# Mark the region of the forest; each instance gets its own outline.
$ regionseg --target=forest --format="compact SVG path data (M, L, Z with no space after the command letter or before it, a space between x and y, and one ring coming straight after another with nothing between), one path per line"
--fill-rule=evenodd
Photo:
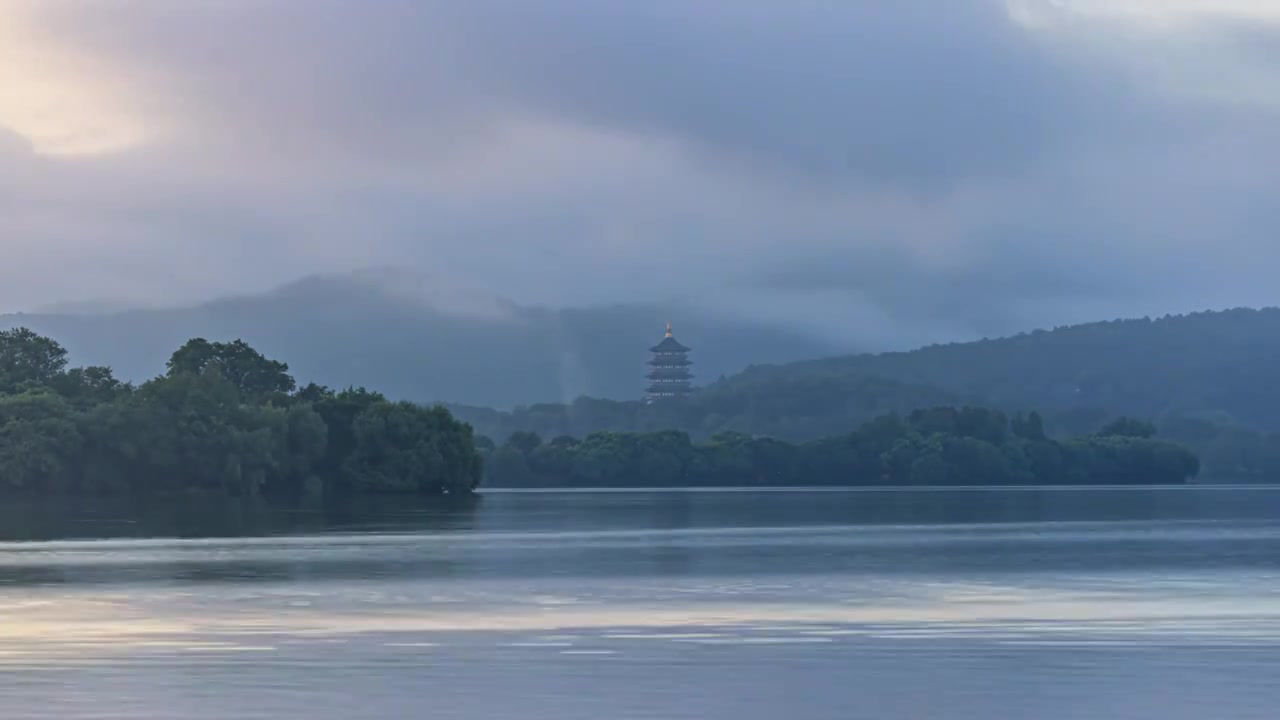
M1122 417L1094 433L1065 441L1048 438L1039 414L1007 416L1000 411L970 407L942 407L907 414L888 414L867 422L851 433L798 444L735 432L720 433L701 443L694 443L688 434L672 430L643 433L596 432L579 439L564 435L545 442L534 432L516 432L499 448L482 438L481 451L486 457L486 483L502 487L574 486L578 487L890 485L923 486L974 485L1049 485L1180 484L1198 475L1200 464L1196 454L1181 446L1154 438L1156 430L1152 424Z
M642 402L580 398L565 404L536 404L505 411L451 405L456 416L472 424L480 435L501 439L523 430L549 439L565 435L581 438L596 432L645 433L677 428L699 443L725 433L763 435L800 444L847 433L878 416L925 407L967 405L994 408L1010 414L1038 409L1048 437L1061 440L1087 434L1120 415L1149 419L1161 429L1160 437L1189 447L1202 457L1206 480L1262 481L1280 478L1280 309L1241 309L1148 319L1122 320L1040 330L1007 338L931 346L907 352L857 355L778 365L761 365L702 386L694 395L679 401L648 405Z
M298 388L287 364L266 358L244 342L189 341L171 355L165 374L136 386L117 380L106 367L68 367L67 351L53 340L22 328L0 332L0 495L212 493L279 498L356 493L468 494L480 483L482 462L473 442L472 429L444 409L391 401L380 394L362 389L335 391L313 384Z
M483 479L497 486L839 485L1076 484L1179 483L1200 473L1196 445L1211 436L1212 461L1246 479L1280 468L1280 444L1255 431L1226 430L1206 419L1170 418L1158 438L1153 424L1076 408L1050 416L1093 429L1068 436L1042 415L980 407L962 394L895 379L826 373L749 372L702 389L687 400L649 404L582 399L570 405L535 406L512 413L399 403L361 387L337 391L313 384L299 387L286 364L266 357L244 342L189 341L171 355L164 374L136 386L119 380L105 367L69 367L66 350L55 341L22 328L0 332L0 493L33 495L208 492L273 498L370 493L469 494ZM487 432L477 436L469 422L478 422ZM500 448L488 438L507 437Z

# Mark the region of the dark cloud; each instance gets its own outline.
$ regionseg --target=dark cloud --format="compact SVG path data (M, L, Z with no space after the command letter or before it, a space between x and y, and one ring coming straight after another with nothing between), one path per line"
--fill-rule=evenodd
M607 125L672 136L729 159L794 169L797 173L925 182L1004 170L1030 162L1068 118L1076 88L1009 20L997 3L868 3L799 2L689 3L675 0L630 4L575 0L548 5L512 2L469 4L465 27L487 54L479 59L487 74L505 78L523 103Z
M736 171L786 170L792 182L821 176L931 184L1023 168L1061 137L1105 84L1072 73L1030 40L997 2L836 3L827 1L598 3L591 0L438 2L386 0L361 6L328 0L308 4L302 13L295 2L266 1L250 4L197 4L198 11L133 13L121 23L119 8L100 6L100 14L77 12L61 26L81 43L166 77L174 102L204 125L230 126L284 151L300 138L313 153L335 150L314 145L328 141L412 157L423 145L440 151L492 126L522 116L544 117L679 141L711 163Z
M1271 278L1280 264L1274 191L1280 180L1280 72L1273 24L1240 20L1200 23L1194 33L1092 24L1060 29L1022 22L997 0L865 2L747 0L614 2L257 0L138 2L39 4L33 17L45 34L99 61L102 75L126 79L127 105L157 128L150 142L110 157L33 160L26 142L0 137L0 234L21 244L0 272L0 306L42 303L125 287L168 298L260 288L304 274L383 264L419 266L525 302L579 303L668 297L796 322L861 343L926 341L1109 316L1275 301Z

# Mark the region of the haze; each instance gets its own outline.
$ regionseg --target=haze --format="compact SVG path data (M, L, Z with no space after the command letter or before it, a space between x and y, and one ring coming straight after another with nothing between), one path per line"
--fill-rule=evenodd
M512 0L339 2L334 0L0 1L0 312L79 302L169 305L267 289L309 274L388 266L419 269L458 287L532 304L563 306L669 301L780 322L863 346L890 347L1097 319L1276 302L1280 220L1280 6L1266 0L1062 0L845 2Z

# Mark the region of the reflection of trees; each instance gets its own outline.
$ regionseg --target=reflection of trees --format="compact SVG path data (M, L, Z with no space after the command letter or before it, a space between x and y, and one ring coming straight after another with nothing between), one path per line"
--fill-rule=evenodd
M483 498L475 495L427 497L361 497L341 498L324 504L314 515L293 513L293 520L310 523L310 531L355 531L359 530L410 531L455 531L472 529Z
M426 498L418 497L382 497L339 500L317 505L271 502L260 499L215 497L140 499L112 498L53 498L31 499L0 505L0 537L13 542L66 539L155 538L221 538L316 534L337 531L381 530L386 531L455 531L471 529L482 499L473 495Z
M274 545L269 540L241 545L220 545L217 538L258 537L262 538L368 532L441 534L471 530L482 499L467 496L438 498L371 498L314 507L270 503L253 499L212 498L200 503L175 499L148 500L118 499L87 503L74 500L34 499L0 508L0 527L10 540L37 541L71 538L213 538L213 545L117 546L103 551L114 555L107 561L60 558L43 564L5 564L0 550L0 587L74 583L109 584L141 582L218 583L280 582L298 580L349 580L410 575L447 575L457 572L458 558L441 555L429 540L390 547L374 543L363 548L357 535L349 543L309 545L303 538ZM12 552L39 552L37 547ZM169 556L156 559L151 552ZM84 547L95 553L92 542Z
M71 581L64 569L53 566L12 566L0 565L0 590L10 587L20 587L46 585L64 584Z

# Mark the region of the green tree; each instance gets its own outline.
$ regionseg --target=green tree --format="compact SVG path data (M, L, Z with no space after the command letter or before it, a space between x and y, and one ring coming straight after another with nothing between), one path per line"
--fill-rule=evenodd
M318 403L331 398L334 396L334 392L328 387L314 383L311 383L299 389L294 396L297 401L304 403Z
M196 338L186 343L172 355L167 365L169 375L190 374L201 374L214 369L234 386L244 398L258 400L292 392L296 385L295 380L288 374L289 367L286 363L270 360L241 340L229 342L210 342L202 338Z
M947 409L937 408L912 414L906 422L894 414L868 422L850 434L799 445L738 432L720 432L704 443L694 444L686 434L675 431L648 433L592 433L580 442L564 435L547 444L524 443L533 449L527 456L512 442L492 453L487 476L497 485L564 485L585 487L620 486L855 484L949 485L1094 484L1113 483L1134 484L1182 482L1200 472L1196 455L1181 446L1149 438L1086 436L1064 444L1044 437L1038 421L1017 415L1012 433L1003 414L978 408Z
M531 470L525 456L517 450L509 446L504 446L494 449L486 466L486 475L490 482L497 482L508 487L528 487L538 484L538 478ZM569 485L574 483L567 478L556 478L557 482Z
M472 444L470 427L457 421L443 408L423 408L406 402L394 403L381 402L369 406L356 417L352 427L356 446L345 462L345 471L358 489L376 492L422 492L436 494L470 493L478 484L481 476L481 461Z
M1039 442L1047 439L1042 418L1038 412L1033 411L1025 417L1020 413L1011 420L1011 430L1015 436L1034 442Z
M312 384L289 396L295 385L284 363L269 360L243 342L213 343L196 338L173 354L166 374L135 387L117 380L107 367L66 368L65 351L52 341L21 329L0 334L0 493L211 493L291 499L313 491L467 493L480 481L481 461L470 426L455 420L447 410L390 402L380 394L357 388L337 392Z
M1139 420L1127 417L1120 417L1103 427L1098 434L1103 437L1118 437L1149 438L1154 437L1157 433L1156 427L1151 422Z
M0 332L0 393L12 393L20 391L24 386L48 386L67 365L67 351L54 340L40 336L25 327Z
M12 491L31 493L47 493L65 490L72 482L73 461L79 454L82 439L72 417L71 408L58 396L48 391L34 390L14 395L0 396L0 481Z
M542 443L541 437L537 434L532 432L519 431L511 434L506 444L527 457L531 455Z

